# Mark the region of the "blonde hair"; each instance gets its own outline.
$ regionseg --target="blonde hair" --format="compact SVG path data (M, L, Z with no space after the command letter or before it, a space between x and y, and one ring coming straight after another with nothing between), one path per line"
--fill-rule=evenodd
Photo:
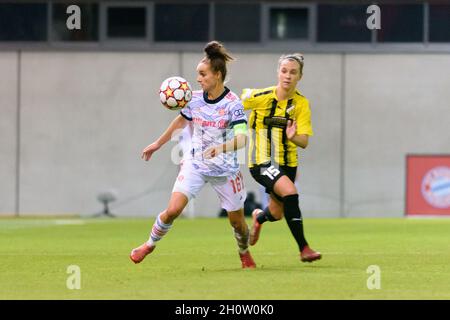
M283 55L279 58L278 65L278 69L280 68L281 64L284 60L296 61L299 64L300 68L300 74L304 73L303 72L304 61L304 57L303 54L299 53L294 53L292 54L287 54Z

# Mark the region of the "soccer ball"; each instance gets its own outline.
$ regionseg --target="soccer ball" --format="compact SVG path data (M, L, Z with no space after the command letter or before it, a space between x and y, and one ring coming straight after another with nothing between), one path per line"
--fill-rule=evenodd
M192 90L190 85L187 80L183 78L178 76L174 76L164 80L160 87L159 94L161 103L169 110L179 110L185 107L192 97Z

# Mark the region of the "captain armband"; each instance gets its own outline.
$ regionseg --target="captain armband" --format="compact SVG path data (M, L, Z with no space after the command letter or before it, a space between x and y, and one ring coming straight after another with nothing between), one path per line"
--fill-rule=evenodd
M239 123L233 126L234 134L236 136L240 134L242 134L246 135L247 133L247 124L243 122L241 123Z

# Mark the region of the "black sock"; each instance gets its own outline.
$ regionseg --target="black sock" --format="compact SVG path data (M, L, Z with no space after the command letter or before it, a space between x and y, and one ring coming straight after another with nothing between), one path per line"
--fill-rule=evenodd
M269 208L267 206L262 213L261 211L257 216L257 219L258 223L262 224L267 221L273 222L278 220L274 218L270 212Z
M293 194L295 195L290 195L283 197L284 211L285 218L288 225L299 247L300 251L302 251L304 247L308 244L305 238L304 234L302 218L298 200L298 194Z

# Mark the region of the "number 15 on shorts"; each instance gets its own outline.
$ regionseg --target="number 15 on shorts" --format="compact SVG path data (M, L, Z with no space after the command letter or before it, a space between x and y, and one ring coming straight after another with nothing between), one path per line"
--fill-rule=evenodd
M268 178L272 180L280 174L280 171L276 168L273 166L271 166L262 172L262 175L264 175L268 177Z

